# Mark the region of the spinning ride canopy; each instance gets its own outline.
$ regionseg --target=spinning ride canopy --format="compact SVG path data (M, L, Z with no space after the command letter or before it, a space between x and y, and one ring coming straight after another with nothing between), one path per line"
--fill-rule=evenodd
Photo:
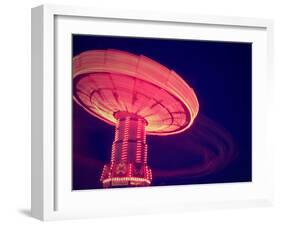
M179 133L190 127L199 110L199 105L194 92L175 72L146 57L116 50L95 50L84 52L73 58L73 74L74 84L73 88L75 101L91 114L108 123L115 126L115 136L112 147L110 163L104 165L100 180L104 187L135 186L147 186L151 184L152 178L152 172L147 163L147 151L146 134L157 135L166 135Z
M153 60L142 55L138 56L127 52L109 49L107 50L94 50L84 52L73 58L73 77L74 81L73 86L74 100L88 112L98 118L112 125L116 125L117 121L116 113L121 112L127 112L138 116L146 121L146 125L145 130L147 134L154 135L167 135L179 133L190 127L199 110L199 105L195 94L192 88L175 72L158 63Z

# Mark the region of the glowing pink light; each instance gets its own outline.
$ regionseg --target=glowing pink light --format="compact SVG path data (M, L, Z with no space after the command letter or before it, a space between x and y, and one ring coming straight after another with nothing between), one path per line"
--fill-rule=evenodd
M191 126L199 110L199 105L193 89L189 87L183 79L173 71L154 61L144 56L139 56L129 53L116 50L95 50L84 52L73 58L74 100L87 111L94 116L112 125L116 125L114 141L112 147L111 163L104 167L101 178L104 187L119 186L139 186L150 185L152 178L151 170L147 165L147 154L146 133L150 135L169 135L182 132Z

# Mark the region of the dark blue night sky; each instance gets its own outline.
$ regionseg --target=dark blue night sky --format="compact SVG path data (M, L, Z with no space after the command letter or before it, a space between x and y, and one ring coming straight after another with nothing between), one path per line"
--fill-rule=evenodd
M175 71L195 90L200 106L199 114L191 128L183 133L164 137L152 136L147 136L148 150L148 163L152 169L153 175L153 185L173 185L252 181L252 167L251 159L252 147L251 143L252 97L252 79L252 43L181 40L100 36L73 35L73 57L86 50L103 49L117 49L140 55L144 55ZM73 101L73 189L87 189L102 188L99 180L103 165L110 161L111 146L114 136L114 128L88 114ZM206 153L215 159L213 163L208 165L204 160Z

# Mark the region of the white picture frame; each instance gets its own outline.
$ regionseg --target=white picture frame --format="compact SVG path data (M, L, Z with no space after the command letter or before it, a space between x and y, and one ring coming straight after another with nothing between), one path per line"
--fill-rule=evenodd
M32 9L32 179L31 212L33 217L43 220L49 220L135 214L213 208L246 207L271 205L273 201L273 179L269 176L272 172L273 154L267 139L270 129L266 121L270 114L271 104L271 91L273 80L273 21L265 19L213 16L209 16L146 12L106 10L78 7L50 5L44 5ZM72 192L70 186L70 177L71 173L69 132L72 128L68 117L62 117L71 111L67 103L62 107L69 112L62 112L60 105L69 97L71 86L71 75L69 71L71 67L71 55L68 37L70 33L117 34L122 35L126 29L131 31L125 35L132 36L136 34L152 36L150 26L154 28L168 26L172 29L159 29L158 37L174 37L179 25L183 30L187 25L193 31L189 39L228 40L233 41L245 40L254 42L253 55L253 172L253 181L249 183L216 184L183 186L167 186L154 188L134 189L117 189L113 191L100 190L80 192ZM129 27L137 24L143 28L137 33ZM69 78L56 75L69 74ZM68 65L65 71L60 65ZM106 31L100 27L112 28ZM93 31L89 27L100 28ZM182 39L185 35L178 32ZM111 204L110 200L119 205ZM202 36L202 32L209 36ZM67 133L61 136L62 132ZM106 20L106 24L102 23Z

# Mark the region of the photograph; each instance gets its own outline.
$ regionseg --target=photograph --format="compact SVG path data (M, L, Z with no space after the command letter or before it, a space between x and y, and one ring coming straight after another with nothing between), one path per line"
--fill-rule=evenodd
M76 34L72 34L72 76L72 106L72 190L82 190L158 186L211 184L252 182L252 43L208 40L174 39L147 37L136 37Z

